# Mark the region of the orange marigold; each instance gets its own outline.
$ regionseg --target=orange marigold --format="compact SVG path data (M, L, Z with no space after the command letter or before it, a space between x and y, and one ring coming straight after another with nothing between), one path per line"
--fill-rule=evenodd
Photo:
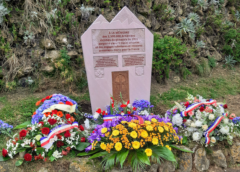
M45 116L47 117L52 113L49 112L44 113Z
M65 104L63 102L59 102L58 104Z
M41 104L41 100L36 102L36 106L39 106Z
M75 119L72 115L70 119L72 123L73 121L74 123Z
M63 113L60 111L58 111L57 114L57 116L62 117L63 117Z

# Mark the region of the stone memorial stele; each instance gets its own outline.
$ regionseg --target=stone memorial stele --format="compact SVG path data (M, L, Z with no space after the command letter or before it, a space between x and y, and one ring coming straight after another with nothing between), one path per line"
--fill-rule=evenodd
M115 100L120 101L120 92L124 101L130 100L130 103L137 99L142 99L149 100L150 98L151 77L152 65L153 41L153 35L138 19L127 7L124 7L113 19L110 23L101 15L97 18L81 37L84 59L88 82L92 110L93 115L97 108L105 109L110 103L110 98L112 95Z

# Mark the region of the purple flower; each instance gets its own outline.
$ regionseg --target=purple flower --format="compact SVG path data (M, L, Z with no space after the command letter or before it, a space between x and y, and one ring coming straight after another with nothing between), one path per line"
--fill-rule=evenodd
M87 152L91 151L92 147L92 145L88 146L85 150L85 152Z
M176 131L177 134L178 132L178 128L176 127L172 128Z

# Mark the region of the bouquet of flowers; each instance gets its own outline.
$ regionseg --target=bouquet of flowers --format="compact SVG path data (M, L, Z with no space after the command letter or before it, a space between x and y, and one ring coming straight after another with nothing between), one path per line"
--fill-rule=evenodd
M70 114L78 115L75 111L75 105L66 101L67 105L60 101L58 104L52 104L49 108L44 110L41 115L41 121L38 117L34 119L34 124L27 125L27 129L23 129L18 133L14 134L13 139L11 139L7 142L6 149L2 149L2 155L4 160L8 160L9 158L13 158L17 153L23 152L25 156L16 162L16 166L20 165L25 161L34 161L38 160L51 161L57 160L67 154L74 149L79 151L83 151L90 144L85 142L85 139L88 135L84 132L84 128L76 122L74 117ZM39 114L35 113L34 117ZM38 118L39 122L35 123Z
M13 128L13 126L6 123L1 120L0 121L0 135L2 133L3 134L10 135L11 131Z
M170 118L174 126L179 128L182 135L192 139L194 141L204 144L212 146L218 141L227 140L231 145L233 137L233 123L229 117L227 112L224 111L227 109L227 104L219 103L211 99L207 100L200 96L194 97L188 93L187 102L179 103L174 102L177 104L174 107L166 112L165 116Z
M102 163L105 169L108 169L114 166L115 163L123 166L124 162L128 161L131 165L134 171L138 171L146 165L150 165L150 159L156 162L160 163L161 157L170 161L175 161L174 155L171 151L172 144L180 142L182 138L177 136L177 130L173 128L172 123L169 122L170 120L166 118L161 118L156 115L150 115L148 116L135 117L128 116L124 117L112 119L112 121L106 121L101 125L97 125L95 129L92 133L88 138L88 141L92 144L84 150L89 154L83 153L78 154L78 156L89 155L95 153L90 159L100 157L98 156L103 156L103 160Z
M105 121L109 121L115 118L132 115L144 115L148 116L150 114L153 107L153 105L151 105L149 101L145 100L136 100L131 104L130 105L130 101L124 102L126 101L122 101L122 103L119 103L115 102L113 98L111 96L111 101L110 105L106 106L106 110L101 110L99 107L96 111L95 114L91 115L92 114L85 114L84 116L87 118L85 122L85 126L88 128L93 128L96 127L96 124L101 124Z

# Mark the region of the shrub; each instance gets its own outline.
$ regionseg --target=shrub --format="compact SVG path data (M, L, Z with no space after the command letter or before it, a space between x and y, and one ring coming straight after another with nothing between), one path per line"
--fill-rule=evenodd
M216 60L212 57L208 57L208 62L210 67L212 68L216 67Z
M0 1L0 26L3 22L3 17L8 14L9 14L10 11L5 7L3 3L5 1L1 0ZM5 0L8 1L10 0Z
M157 81L160 79L164 80L169 77L169 72L171 67L175 68L173 69L179 70L182 63L181 55L185 53L186 51L186 45L181 43L181 41L179 39L167 36L161 39L159 39L158 35L155 34L154 37L154 41L153 60L153 70L155 74Z

